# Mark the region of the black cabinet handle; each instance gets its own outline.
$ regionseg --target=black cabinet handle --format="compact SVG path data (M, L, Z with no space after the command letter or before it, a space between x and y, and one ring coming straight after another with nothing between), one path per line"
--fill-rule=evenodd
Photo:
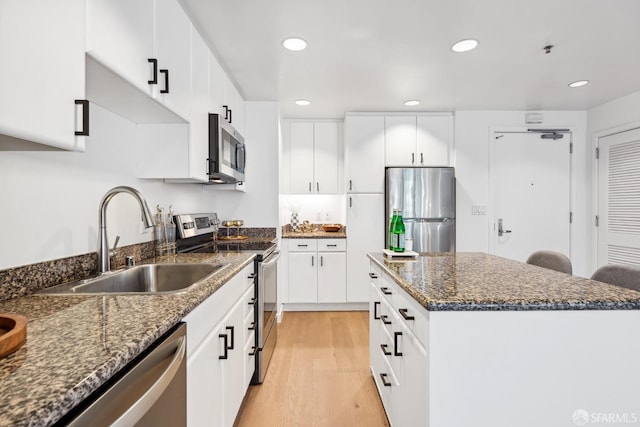
M225 329L230 331L231 337L231 344L228 348L229 350L233 350L234 348L234 340L235 342L234 335L234 326L227 326Z
M379 301L375 301L374 304L374 319L379 321L380 317L377 312L377 309L380 303Z
M319 182L316 182L317 192L320 192L319 187Z
M350 196L349 201L349 207L352 207L352 199Z
M158 60L155 58L149 58L147 61L153 65L152 78L151 80L148 80L148 84L157 84L158 82Z
M230 111L227 105L223 105L223 107L225 111L225 120L229 121L229 111Z
M386 380L387 374L385 373L381 373L379 374L383 384L385 387L389 387L393 385L392 384Z
M320 266L323 267L323 256L320 256Z
M311 265L314 266L314 256L312 256L311 259Z
M251 279L252 279L256 277L256 273L252 273L246 278Z
M256 299L254 296L248 303L248 305L254 305L256 301Z
M252 349L252 351L248 354L251 356L255 356L257 353L257 347L253 346Z
M394 356L403 356L403 353L398 350L398 337L402 336L402 332L394 332Z
M160 93L169 93L169 70L167 69L162 69L161 68L160 73L164 75L164 83L165 81L164 89L162 89L161 88Z
M407 314L408 310L409 309L403 308L402 308L398 310L399 312L405 320L415 320L415 317Z
M387 295L391 295L393 293L386 287L381 287L380 290L381 290L383 294Z
M412 158L411 163L414 164L415 162L415 153L412 153Z
M308 245L306 244L298 244L297 247L308 247Z
M425 164L424 163L423 153L420 153L420 157L421 161L420 159L421 164Z
M390 356L392 353L389 351L387 349L388 346L385 344L381 344L380 347L382 351L385 356Z
M370 278L375 279L379 278L378 277L375 273L369 273Z
M390 325L392 323L389 319L388 321L388 316L384 315L380 315L380 319L382 320L383 324L388 325Z
M219 338L223 338L224 340L224 354L220 356L219 355L219 359L228 359L228 338L227 334L219 334Z
M232 122L232 109L229 109L229 120L228 120L231 125Z
M312 184L313 183L309 182L309 192L313 191L312 190Z
M352 188L352 180L349 180L349 189L351 192Z
M75 99L75 105L81 105L83 110L82 113L82 129L79 131L75 131L76 136L89 136L89 100L81 100Z
M248 330L255 330L256 328L255 322L252 322L250 326L249 325Z
M328 244L325 246L330 247L336 247L337 249L337 244Z

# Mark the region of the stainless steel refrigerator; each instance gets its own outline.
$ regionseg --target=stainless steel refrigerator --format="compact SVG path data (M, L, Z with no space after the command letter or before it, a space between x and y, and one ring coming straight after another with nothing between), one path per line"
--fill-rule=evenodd
M393 209L402 209L406 237L413 237L413 250L417 252L455 252L456 228L455 195L455 178L454 167L390 167L386 169L385 185L386 191L385 216L386 220L385 243L388 248L388 231Z

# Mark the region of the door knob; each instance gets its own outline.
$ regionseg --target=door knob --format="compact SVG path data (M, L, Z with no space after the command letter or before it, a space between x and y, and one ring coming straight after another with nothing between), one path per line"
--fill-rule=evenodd
M499 218L498 221L498 236L502 236L507 233L511 233L513 231L509 230L504 230L503 227L503 219Z

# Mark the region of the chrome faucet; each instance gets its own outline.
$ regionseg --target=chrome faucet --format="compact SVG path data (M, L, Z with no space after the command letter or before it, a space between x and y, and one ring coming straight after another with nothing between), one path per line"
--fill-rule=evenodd
M98 261L100 274L110 271L110 252L108 244L106 225L106 209L109 202L116 194L123 193L127 193L131 195L137 200L140 205L142 213L142 219L146 228L150 228L154 226L152 216L144 196L137 190L128 186L119 186L111 189L104 195L100 203L99 212L99 236Z

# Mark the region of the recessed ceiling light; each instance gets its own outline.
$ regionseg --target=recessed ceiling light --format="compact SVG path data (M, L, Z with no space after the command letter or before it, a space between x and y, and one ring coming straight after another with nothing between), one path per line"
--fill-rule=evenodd
M578 80L580 81L575 81L571 83L568 84L569 87L574 88L580 87L585 85L589 83L589 80Z
M306 41L300 38L292 37L293 38L288 38L284 40L283 39L282 45L287 49L293 51L299 51L305 49L307 45Z
M308 100L304 99L300 99L293 102L297 105L302 106L307 106L311 104L312 103Z
M408 100L404 102L405 107L406 106L416 106L420 104L422 102L418 100Z
M454 44L451 46L451 50L458 53L465 52L469 51L477 47L478 43L479 43L477 40L473 39L465 39L460 41L459 41Z

